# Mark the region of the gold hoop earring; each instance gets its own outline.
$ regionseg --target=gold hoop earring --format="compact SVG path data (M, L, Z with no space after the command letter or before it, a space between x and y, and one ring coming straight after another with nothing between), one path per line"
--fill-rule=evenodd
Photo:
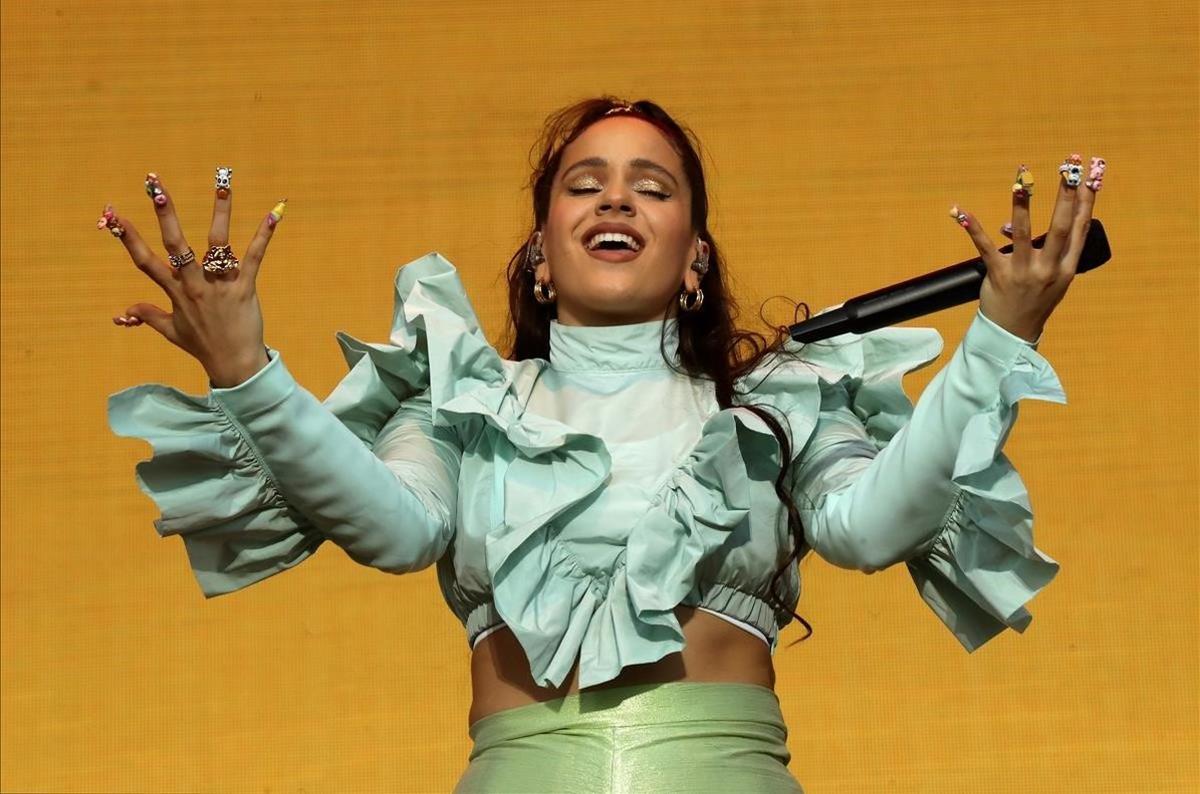
M698 311L702 306L704 299L704 295L702 289L698 288L695 293L690 293L685 290L681 290L679 297L679 302L680 306L683 311L692 312ZM688 300L689 296L694 299L690 302Z
M543 282L535 280L533 287L533 296L538 303L545 304L549 304L554 302L556 298L556 290L551 282Z

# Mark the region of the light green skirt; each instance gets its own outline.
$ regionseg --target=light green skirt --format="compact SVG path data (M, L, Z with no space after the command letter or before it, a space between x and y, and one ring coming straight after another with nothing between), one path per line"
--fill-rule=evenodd
M788 770L787 731L775 692L762 686L738 683L670 682L581 692L552 700L499 711L475 721L468 731L474 743L467 768L454 790L455 794L560 792L610 794L670 792L738 792L744 794L802 794L802 788Z

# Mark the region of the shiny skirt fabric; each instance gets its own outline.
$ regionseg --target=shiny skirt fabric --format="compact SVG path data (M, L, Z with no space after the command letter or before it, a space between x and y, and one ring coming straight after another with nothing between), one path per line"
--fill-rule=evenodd
M580 692L552 700L499 711L478 720L468 729L474 744L467 768L454 790L455 794L562 792L608 794L675 792L794 794L804 791L788 769L787 732L775 692L762 686L738 683L670 682Z

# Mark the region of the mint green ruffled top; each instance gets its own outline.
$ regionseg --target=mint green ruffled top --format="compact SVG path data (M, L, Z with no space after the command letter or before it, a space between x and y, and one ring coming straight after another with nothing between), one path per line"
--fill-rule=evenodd
M441 592L471 641L486 629L506 623L527 653L535 682L559 687L578 660L581 688L611 680L629 665L651 662L682 649L685 639L673 610L679 604L702 607L754 626L775 644L792 615L769 604L770 579L792 550L784 509L774 489L782 449L766 424L746 407L718 408L711 383L673 372L663 354L676 358L679 318L607 327L550 326L550 360L507 361L487 342L454 266L434 252L403 266L396 275L394 323L388 344L337 335L350 371L323 402L296 383L274 348L264 369L238 386L194 396L157 383L132 387L109 397L109 423L116 434L149 440L154 456L137 465L137 482L161 510L157 532L182 537L196 579L206 597L233 592L300 564L328 539L361 564L397 574L436 565ZM1056 575L1059 565L1033 545L1030 496L1002 450L1024 397L1066 403L1057 375L1035 348L977 312L960 345L913 406L901 386L902 376L937 359L944 343L933 329L893 327L787 348L800 354L766 361L738 383L746 401L767 405L788 421L795 463L790 485L802 517L806 545L833 565L869 573L904 562L922 599L968 651L1008 628L1022 632L1032 619L1024 605ZM776 587L786 606L798 604L801 579L794 563Z

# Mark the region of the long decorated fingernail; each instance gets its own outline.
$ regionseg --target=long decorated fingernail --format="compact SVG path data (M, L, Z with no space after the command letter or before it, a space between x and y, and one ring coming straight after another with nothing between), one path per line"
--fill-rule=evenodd
M1012 191L1015 195L1026 198L1033 196L1034 179L1031 172L1027 169L1025 165L1021 164L1019 166L1016 178L1012 187Z
M957 205L955 205L950 208L950 216L955 219L956 222L964 228L969 228L969 219L967 214L961 211Z
M1006 222L1000 229L1001 234L1009 238L1013 238L1014 228L1011 222Z
M278 222L281 221L285 211L287 199L285 198L280 200L268 214L266 221L269 227L273 229Z
M145 188L147 194L157 206L163 206L167 203L167 199L159 181L158 175L150 171L145 178Z
M215 187L219 198L227 198L231 190L231 180L233 171L231 167L217 167L215 178Z
M1081 156L1077 153L1073 153L1064 159L1063 163L1059 166L1058 170L1062 177L1063 182L1066 186L1074 188L1080 184L1082 177Z
M113 236L119 238L123 237L125 233L125 229L120 223L111 204L107 204L97 223L97 229L103 229L108 228Z
M1106 161L1102 158L1092 156L1089 174L1089 178L1085 183L1086 186L1097 192L1101 189L1103 177L1106 170Z

